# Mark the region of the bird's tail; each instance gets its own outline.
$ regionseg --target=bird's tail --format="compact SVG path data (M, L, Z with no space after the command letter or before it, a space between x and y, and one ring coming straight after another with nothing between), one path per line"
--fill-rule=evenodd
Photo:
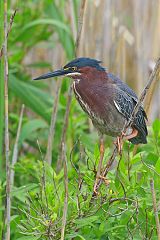
M131 142L131 143L136 145L142 143L142 144L146 144L147 142L146 136L144 136L140 134L139 135L131 139L128 140Z

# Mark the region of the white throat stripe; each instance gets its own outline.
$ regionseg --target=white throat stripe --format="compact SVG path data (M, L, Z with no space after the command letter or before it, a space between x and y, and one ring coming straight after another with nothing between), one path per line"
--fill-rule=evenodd
M69 73L65 75L67 76L72 76L81 75L81 73L77 72L72 72L74 73Z

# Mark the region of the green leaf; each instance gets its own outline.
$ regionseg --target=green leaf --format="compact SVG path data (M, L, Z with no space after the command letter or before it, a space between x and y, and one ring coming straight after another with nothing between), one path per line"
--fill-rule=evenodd
M65 31L70 34L70 31L66 24L63 24L65 23L58 21L60 20L52 19L38 19L36 20L35 20L31 22L24 26L24 28L22 30L21 35L24 31L28 30L28 29L41 24L46 25L52 25L57 27Z
M49 122L50 121L50 117L49 110L52 106L52 97L48 94L29 83L18 80L13 74L10 74L9 77L9 87L10 91L14 93L15 95L21 99L22 103L23 103L27 106L34 112L41 116L44 119Z
M27 192L35 189L38 187L38 184L32 183L30 184L28 184L18 188L16 187L15 186L12 192L12 196L16 198L22 202L25 202L26 200Z
M153 129L154 133L158 134L156 133L160 132L160 120L158 119L156 119L153 123L152 127L153 125Z
M36 240L40 239L40 237L32 236L24 236L17 239L18 240Z
M160 173L160 156L156 163L155 168L156 172Z
M28 139L29 137L30 139L31 134L35 131L40 128L46 128L47 126L46 122L42 121L44 120L39 119L36 119L32 120L23 125L22 130L20 136L19 143L22 144L24 140Z
M78 226L79 227L81 227L89 225L94 225L92 223L99 219L99 217L97 216L93 216L89 217L80 219L76 219L75 222Z
M51 68L51 64L48 62L43 62L45 61L41 62L35 62L31 64L28 64L27 67L41 68Z
M78 233L74 233L72 234L67 234L66 237L68 239L75 239L76 238L78 240L77 237L80 239L85 240L87 239L85 238L79 234Z

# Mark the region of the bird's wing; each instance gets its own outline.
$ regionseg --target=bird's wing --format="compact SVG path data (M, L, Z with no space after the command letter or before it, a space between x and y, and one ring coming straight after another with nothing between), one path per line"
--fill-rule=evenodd
M131 116L132 113L136 104L136 103L132 97L130 96L125 92L118 88L117 87L114 100L114 104L117 109L127 120L128 121ZM133 124L134 127L138 130L145 136L147 135L147 130L145 120L144 118L146 114L144 115L145 112L144 111L142 107L140 107L135 117Z
M111 73L109 73L107 74L110 79L112 79L113 83L115 83L118 88L124 92L131 98L132 98L133 102L135 102L135 103L134 107L138 101L138 98L134 91L125 83L123 82L116 76ZM143 115L147 121L147 116L143 108L144 107L140 107L141 112L142 110ZM130 112L130 109L129 110Z
M136 101L138 100L138 98L135 92L125 83L121 81L118 77L111 73L107 73L107 75L112 81L112 82L116 84L119 88L130 96Z

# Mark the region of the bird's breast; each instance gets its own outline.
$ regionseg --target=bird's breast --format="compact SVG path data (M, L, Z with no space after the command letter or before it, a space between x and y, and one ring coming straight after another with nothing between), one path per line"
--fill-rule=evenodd
M80 79L76 79L73 83L73 90L75 94L75 96L80 105L85 112L91 117L93 117L94 114L92 110L91 109L90 105L88 101L88 97L86 92L86 88L84 86L84 89L82 83L81 85L81 81Z

